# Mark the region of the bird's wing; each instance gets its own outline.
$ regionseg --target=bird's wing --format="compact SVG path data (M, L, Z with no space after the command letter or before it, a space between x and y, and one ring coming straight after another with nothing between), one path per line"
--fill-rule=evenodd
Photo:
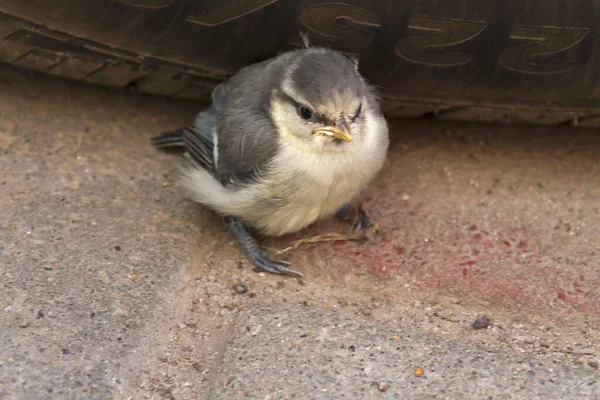
M217 168L220 175L232 178L239 183L246 183L261 176L267 163L274 157L277 152L278 145L277 141L278 135L268 115L261 110L249 109L241 109L236 111L235 115L228 115L219 125L218 161Z
M223 108L217 125L218 140L217 147L217 169L220 175L228 181L233 180L239 183L246 183L253 180L261 175L269 161L274 157L278 149L278 135L269 114L271 92L273 88L279 81L284 70L284 64L275 59L252 65L241 70L229 80L227 107Z
M215 106L211 106L200 112L196 117L193 123L183 129L183 141L185 150L191 158L193 160L205 169L215 175L217 174L214 156L214 147L215 147L213 134L219 114Z
M188 154L191 159L210 172L214 175L218 175L215 159L214 146L215 148L214 137L215 127L220 116L220 112L224 107L227 101L229 90L229 81L224 81L215 88L212 93L212 105L198 113L194 120L194 122L183 128L172 131L166 132L151 139L153 146L161 149L172 148L181 148Z
M151 140L155 147L182 147L194 161L210 172L224 184L231 182L246 183L261 175L265 166L278 151L278 135L269 115L269 102L271 90L284 71L284 63L268 60L241 69L236 75L218 85L212 92L212 105L197 115L193 123L183 129L163 134Z

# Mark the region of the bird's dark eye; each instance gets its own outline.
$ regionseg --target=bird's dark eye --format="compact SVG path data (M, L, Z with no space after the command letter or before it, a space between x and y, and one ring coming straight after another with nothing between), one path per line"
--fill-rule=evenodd
M298 112L301 117L306 120L308 120L312 118L313 114L312 110L304 106L300 106L298 109Z

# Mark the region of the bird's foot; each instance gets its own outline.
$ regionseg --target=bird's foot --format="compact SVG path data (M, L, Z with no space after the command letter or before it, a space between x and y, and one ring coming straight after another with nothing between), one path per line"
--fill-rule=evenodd
M272 259L266 251L260 247L256 241L238 217L226 216L225 219L229 229L235 237L243 246L249 259L255 266L264 271L277 274L287 274L299 276L303 276L303 274L293 269L289 268L290 262L283 260Z
M373 221L363 208L362 206L355 206L349 203L345 203L336 214L336 217L344 221L351 223L354 231L357 232L362 232L369 241L373 241L379 229L379 225Z
M302 273L293 269L289 268L290 262L283 260L279 260L271 258L265 250L257 247L257 248L250 249L246 248L246 250L248 257L253 264L262 270L268 272L278 274L286 274L298 276L302 277L304 275Z

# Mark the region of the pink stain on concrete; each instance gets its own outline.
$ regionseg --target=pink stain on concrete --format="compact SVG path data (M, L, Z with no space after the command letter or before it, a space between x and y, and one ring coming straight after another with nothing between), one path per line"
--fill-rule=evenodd
M472 146L463 144L420 149L417 139L413 138L414 154L404 154L393 146L390 164L382 176L371 186L364 204L382 228L376 243L362 242L321 243L302 247L294 251L306 258L307 264L317 260L330 260L337 269L374 274L385 280L392 277L424 292L448 294L476 302L486 302L510 310L524 310L542 315L579 313L600 316L600 263L590 240L582 236L587 232L581 229L596 220L600 223L599 212L593 215L584 199L594 187L584 185L600 168L578 171L564 169L545 153L532 161L521 157L520 152L510 153L502 145L476 157L488 160L484 166L462 153L450 154L453 146L463 150ZM348 225L335 222L323 222L302 232L276 241L277 245L285 245L296 239L330 231L345 232ZM581 224L587 219L575 214L573 204L579 204L580 214L589 213L588 224ZM540 180L559 187L556 191L547 190ZM427 159L423 154L431 150L439 161ZM566 155L562 162L573 162Z

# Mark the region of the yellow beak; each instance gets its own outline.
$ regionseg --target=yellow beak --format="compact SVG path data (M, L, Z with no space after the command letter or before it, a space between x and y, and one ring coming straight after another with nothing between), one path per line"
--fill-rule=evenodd
M349 126L343 121L339 121L335 126L325 127L321 127L314 129L312 133L330 137L347 142L351 142L352 138Z

